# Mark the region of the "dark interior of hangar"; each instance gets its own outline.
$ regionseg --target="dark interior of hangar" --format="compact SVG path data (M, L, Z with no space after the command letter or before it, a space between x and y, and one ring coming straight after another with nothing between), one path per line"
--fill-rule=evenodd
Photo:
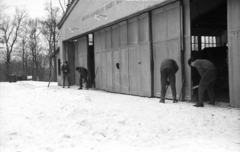
M229 102L229 95L228 72L228 54L227 49L228 51L227 34L227 0L191 0L191 56L196 59L207 59L211 61L216 66L217 70L217 79L214 86L215 94L215 98L217 102L220 101ZM195 68L192 68L192 85L197 86L200 80L200 76ZM197 89L193 89L193 100L197 100ZM205 100L208 102L209 98L206 91Z

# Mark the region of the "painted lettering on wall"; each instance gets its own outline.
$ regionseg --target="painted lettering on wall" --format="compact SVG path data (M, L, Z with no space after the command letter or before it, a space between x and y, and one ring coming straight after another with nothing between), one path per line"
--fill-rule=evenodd
M103 13L103 12L111 9L115 6L119 4L123 1L125 0L115 0L111 2L98 9L93 12L86 15L82 17L82 21L84 21L90 18L95 17L95 16Z

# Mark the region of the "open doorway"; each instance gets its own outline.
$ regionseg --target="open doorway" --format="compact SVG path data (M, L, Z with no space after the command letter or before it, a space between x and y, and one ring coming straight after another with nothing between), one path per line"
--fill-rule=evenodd
M71 40L67 42L66 43L66 44L67 57L66 62L67 60L69 65L70 71L75 71L75 58L76 44L76 40ZM69 82L70 84L68 85L75 85L76 81L75 80L75 72L71 72L73 73L69 76L70 82Z
M196 59L207 59L211 61L216 66L218 74L217 75L217 79L214 86L215 95L215 99L217 102L220 101L229 102L228 65L228 59L227 24L227 0L191 0L191 4L190 8L191 12L191 56ZM192 85L197 86L200 80L200 76L195 68L192 68ZM193 100L197 100L197 89L193 89ZM209 100L209 98L206 91L205 100Z
M95 80L94 82L95 78L95 61L94 57L95 59L94 54L94 41L93 34L88 34L88 69L90 73L90 80L89 84L91 86L89 86L90 88L93 87L95 88Z

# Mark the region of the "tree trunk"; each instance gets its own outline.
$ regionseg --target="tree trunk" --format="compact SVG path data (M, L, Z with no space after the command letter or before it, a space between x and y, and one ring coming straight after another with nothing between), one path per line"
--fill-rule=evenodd
M35 59L33 55L32 62L32 79L35 80Z
M53 49L54 54L53 58L54 62L53 60L54 64L54 81L57 82L57 70L56 55L56 32L55 28L54 28L53 37L53 45L54 49L53 47L54 51ZM54 24L54 27L57 27L56 26L56 24Z
M25 76L26 72L25 74L25 49L23 47L22 58L22 76Z
M5 65L6 67L6 80L9 81L9 77L11 73L10 68L10 64L11 58L10 54L7 54L7 57Z
M50 65L48 66L50 66L49 77L49 81L50 81L52 73L52 57L50 55L50 63L49 61Z
M54 81L57 82L57 67L56 56L53 57L54 62L53 60L54 64Z
M35 58L35 62L36 66L35 64L36 70L35 68L36 76L36 80L38 81L39 80L38 69L38 63L36 55Z

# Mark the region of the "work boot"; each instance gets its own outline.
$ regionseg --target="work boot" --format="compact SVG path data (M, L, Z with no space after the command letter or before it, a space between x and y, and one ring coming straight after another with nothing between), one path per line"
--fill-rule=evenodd
M163 103L165 103L165 101L166 100L162 99L158 102Z
M210 101L209 104L211 105L215 105L215 101Z
M175 99L174 98L173 103L177 103L178 101L179 100Z
M198 103L192 106L199 107L204 107L204 104L202 103Z

